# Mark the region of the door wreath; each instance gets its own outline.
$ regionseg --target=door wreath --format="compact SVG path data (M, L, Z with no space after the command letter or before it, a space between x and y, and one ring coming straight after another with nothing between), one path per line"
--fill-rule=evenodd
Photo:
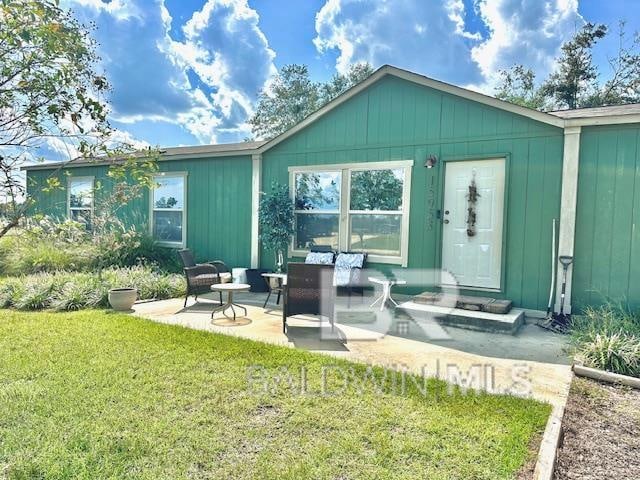
M477 221L476 206L477 202L480 195L478 191L475 179L476 173L474 169L472 176L472 179L470 185L469 183L467 198L468 203L467 226L467 233L468 237L474 237L476 234L476 219Z

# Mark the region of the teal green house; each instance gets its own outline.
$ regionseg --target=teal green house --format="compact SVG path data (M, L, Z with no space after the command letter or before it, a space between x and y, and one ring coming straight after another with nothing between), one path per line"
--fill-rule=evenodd
M279 137L267 141L163 149L156 188L124 209L133 220L149 226L157 241L170 247L191 247L201 259L221 258L232 267L273 267L274 257L260 244L257 211L261 191L267 190L274 181L289 184L296 201L296 232L288 253L290 258L302 257L312 245L329 245L343 251L365 250L373 268L415 270L421 291L457 285L464 294L507 298L534 316L546 309L553 276L558 290L562 273L551 258L555 222L558 254L575 257L568 273L567 309L579 309L607 298L625 299L637 307L640 303L640 104L542 113L386 65ZM61 217L82 218L109 192L108 186L92 194L92 187L107 175L108 166L99 162L74 161L61 172L51 162L26 167L28 191L40 213ZM43 194L37 187L53 174L59 175L66 189Z

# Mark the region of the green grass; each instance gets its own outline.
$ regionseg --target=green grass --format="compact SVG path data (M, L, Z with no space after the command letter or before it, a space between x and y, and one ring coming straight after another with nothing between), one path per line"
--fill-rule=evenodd
M22 313L0 309L0 478L233 478L334 479L377 478L482 479L512 478L533 453L532 444L545 425L550 407L533 401L504 396L448 394L444 382L430 380L427 399L412 388L408 393L378 393L374 387L328 396L320 394L320 372L324 366L338 365L362 375L366 367L324 356L235 338L158 324L129 316L97 311L69 313ZM268 393L249 388L246 368L257 363L273 374L285 365L293 373L306 366L309 385L307 395L295 394L284 384ZM338 388L337 376L329 375L331 390Z

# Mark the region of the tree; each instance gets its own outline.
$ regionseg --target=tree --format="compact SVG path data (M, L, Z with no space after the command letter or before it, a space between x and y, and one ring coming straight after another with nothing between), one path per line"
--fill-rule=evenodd
M149 180L149 176L144 173L146 162L138 163L139 156L132 162L126 161L134 152L130 145L113 143L112 130L107 120L108 111L101 97L110 90L106 78L96 72L97 55L95 45L88 29L82 25L67 11L60 8L57 0L0 0L0 193L7 199L5 207L5 224L0 226L0 238L16 226L34 201L28 197L24 202L25 188L18 169L27 162L37 160L38 148L47 142L55 141L69 149L69 163L79 158L94 158L99 155L112 159L117 165L114 176L124 167L131 166L128 177ZM51 175L42 189L60 188L59 169Z
M627 39L625 31L625 21L620 21L619 26L619 44L617 55L608 61L612 72L609 79L603 85L583 100L582 106L594 106L633 103L640 103L640 33L636 32L631 41Z
M289 129L317 109L318 101L318 85L310 80L307 66L293 64L284 66L273 79L269 89L264 89L260 94L256 111L249 121L253 134L261 138L272 138Z
M307 66L294 64L284 66L272 80L270 86L262 90L259 96L256 111L249 121L254 136L268 139L277 136L300 122L309 115L345 91L368 77L374 71L368 63L353 64L346 74L336 74L327 83L319 83L311 81Z
M287 250L289 243L294 232L294 214L293 203L291 199L288 186L279 184L274 182L270 192L262 194L259 206L259 216L260 238L265 248L275 253L278 270L281 269L284 258L284 254Z
M568 41L562 45L560 57L556 60L556 67L540 86L536 85L536 75L531 69L517 64L510 69L499 72L501 79L495 90L496 97L517 104L541 110L548 110L613 105L636 102L640 101L640 36L637 32L629 43L624 30L625 23L620 21L619 36L619 48L615 57L609 59L610 70L608 79L600 84L601 73L592 58L592 51L598 42L608 34L607 25L587 23Z
M503 70L499 72L501 78L500 82L496 88L495 96L499 99L512 103L534 109L544 109L545 105L545 98L535 84L535 75L532 69L526 68L522 65L516 65L509 70Z
M577 32L571 40L562 45L561 49L562 53L558 61L558 67L542 85L541 90L543 95L552 99L557 107L573 109L577 108L586 91L597 88L598 71L592 60L592 50L595 44L607 34L607 27L602 24L596 25L588 22L581 30Z
M343 74L336 73L327 83L321 84L319 89L320 107L326 104L350 88L365 80L373 73L373 69L371 65L367 63L356 63L351 65L347 73Z

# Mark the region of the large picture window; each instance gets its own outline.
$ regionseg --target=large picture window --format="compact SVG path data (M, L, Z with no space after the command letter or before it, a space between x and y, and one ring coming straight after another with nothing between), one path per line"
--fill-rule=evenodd
M292 254L302 254L315 246L329 246L334 249L367 252L371 261L406 265L408 238L408 222L411 161L381 162L322 167L291 167L290 172L295 206L296 226Z
M70 177L68 180L68 219L84 224L89 230L91 227L91 218L93 213L94 199L94 177Z
M153 237L157 242L173 246L185 246L185 218L186 190L185 186L186 180L186 175L181 173L166 173L154 176L154 186L151 197L152 204L151 213L151 225Z

